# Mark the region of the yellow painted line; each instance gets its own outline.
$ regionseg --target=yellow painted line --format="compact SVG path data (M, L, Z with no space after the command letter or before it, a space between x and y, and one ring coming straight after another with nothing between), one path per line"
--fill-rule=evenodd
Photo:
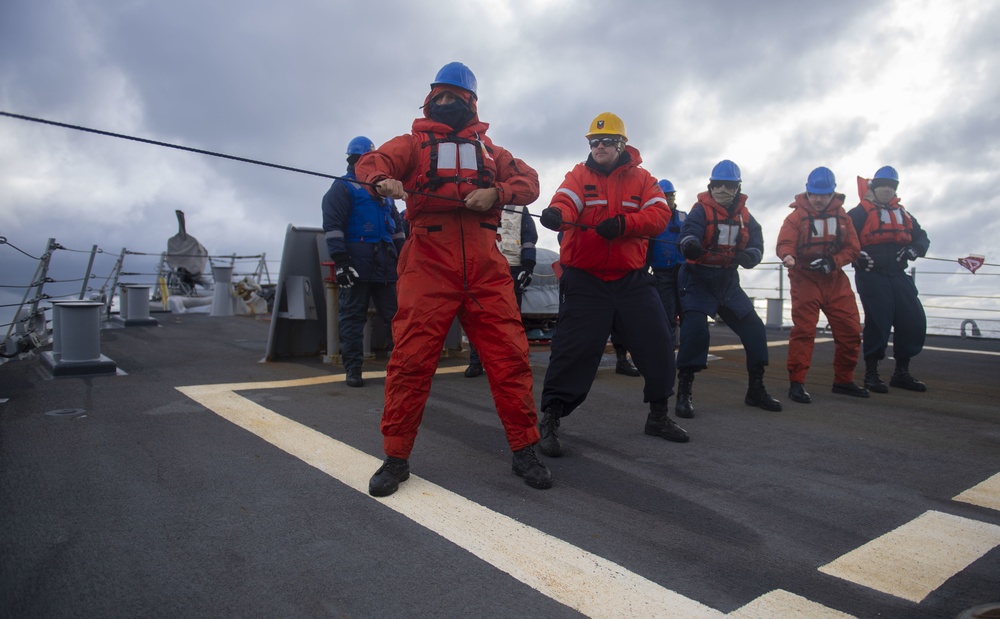
M738 619L767 619L799 617L813 619L854 619L854 616L834 610L784 590L776 590L763 595L752 602L728 614L727 617Z
M732 350L743 350L743 344L737 344L735 345L725 345L712 347L708 348L710 352L718 352ZM767 344L768 347L788 346L788 340L778 340L776 341L769 341ZM825 343L834 341L833 338L815 338L815 344Z
M266 381L242 383L230 383L199 386L218 391L239 391L263 389L273 389L308 386L344 382L347 377L343 373L334 375L325 375L307 378L278 381ZM464 372L466 367L452 367L438 368L434 375L450 374ZM386 371L364 371L361 378L385 378Z
M917 518L819 568L821 572L885 593L918 603L950 578L1000 544L1000 526L929 510Z
M411 476L394 495L383 499L373 499L416 522L545 595L589 617L667 617L720 618L722 613L661 586L619 565L496 512L416 476ZM383 461L280 415L236 393L226 385L178 386L179 391L224 418L327 474L367 497L368 479ZM243 384L242 389L289 386L298 381ZM306 384L319 384L316 379L306 379Z
M977 485L957 495L953 500L964 502L1000 511L1000 472Z

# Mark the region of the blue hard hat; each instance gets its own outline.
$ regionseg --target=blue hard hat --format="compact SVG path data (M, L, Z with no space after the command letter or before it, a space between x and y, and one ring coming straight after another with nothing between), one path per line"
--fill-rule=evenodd
M459 62L451 62L442 67L438 72L434 80L431 84L432 88L438 85L444 84L456 86L470 92L477 98L477 81L475 76L467 66Z
M809 174L806 185L806 191L811 194L822 195L834 193L836 185L835 175L829 168L823 167L818 167Z
M739 167L733 162L729 160L724 160L716 164L711 172L710 181L726 181L741 182L741 172Z
M671 181L663 179L665 180L659 180L658 184L664 194L675 193L676 191Z
M876 171L873 177L873 180L878 179L884 179L893 181L897 183L899 182L898 173L892 166L883 166Z
M368 138L364 136L357 136L350 141L347 147L346 155L360 155L371 151L375 149L374 143Z

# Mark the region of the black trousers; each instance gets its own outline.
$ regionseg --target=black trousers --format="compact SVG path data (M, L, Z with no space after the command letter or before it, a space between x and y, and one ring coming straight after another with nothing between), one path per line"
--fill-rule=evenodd
M645 382L643 393L644 402L663 400L672 395L675 378L674 347L665 312L655 287L655 279L644 269L634 271L619 280L604 281L579 269L567 268L562 276L560 309L555 332L551 345L550 361L544 381L541 402L543 412L554 400L564 403L564 416L569 414L585 400L594 380L610 334L613 330L626 345Z

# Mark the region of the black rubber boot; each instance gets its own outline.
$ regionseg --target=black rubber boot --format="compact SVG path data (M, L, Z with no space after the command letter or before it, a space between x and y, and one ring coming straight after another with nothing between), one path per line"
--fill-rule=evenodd
M864 398L868 398L870 394L868 389L859 386L852 381L845 383L833 383L832 388L832 393Z
M888 393L888 386L880 377L878 371L879 359L865 359L866 368L864 378L864 385L870 392L881 393Z
M407 460L393 457L388 457L383 464L376 472L370 480L369 485L369 494L378 497L382 497L390 495L398 489L399 484L408 479L410 472Z
M644 431L647 435L660 437L673 442L685 443L689 441L689 437L688 433L674 422L668 415L667 410L668 408L666 399L661 401L650 402L650 410L646 422Z
M472 378L477 377L482 375L484 371L482 365L476 362L470 363L463 375L467 378Z
M632 363L627 354L627 350L623 347L615 347L616 359L617 357L615 373L635 377L639 377L640 373Z
M364 382L362 378L362 373L360 368L352 369L347 370L345 383L350 387L364 387Z
M675 408L675 414L681 418L694 418L694 411L692 401L692 392L694 376L694 372L682 371L678 375L678 389L677 400Z
M811 403L811 396L805 389L803 383L795 382L791 382L788 394L793 401L806 404Z
M539 423L539 429L541 437L538 443L539 451L544 455L550 457L559 457L563 455L562 448L557 433L564 408L563 403L558 401L550 404L543 412L542 418Z
M526 484L534 488L541 489L547 489L552 487L552 479L549 471L538 459L531 445L514 452L513 451L512 466L513 473L523 478Z
M764 369L760 368L751 371L749 375L749 381L748 390L745 399L746 404L752 406L756 406L766 410L775 412L783 410L780 402L768 394L764 386L763 381Z
M890 379L890 386L917 392L925 392L927 389L926 384L918 380L911 375L908 370L909 360L897 360L895 369Z

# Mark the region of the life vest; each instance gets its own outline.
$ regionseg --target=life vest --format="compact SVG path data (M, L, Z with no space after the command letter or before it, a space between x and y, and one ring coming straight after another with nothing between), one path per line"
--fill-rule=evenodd
M732 264L737 253L747 247L749 240L749 232L750 214L745 205L747 196L743 194L738 194L736 206L731 213L712 199L709 192L702 192L698 197L698 201L703 207L706 217L705 233L701 243L707 252L695 262L701 265L727 267Z
M865 223L859 235L860 244L862 248L872 245L891 243L904 246L911 244L913 227L911 218L902 206L894 199L895 204L891 204L887 207L879 207L866 200L862 200L861 204L867 213Z
M511 266L521 266L521 230L525 207L521 206L508 205L503 208L497 232L497 243L498 247Z
M909 245L912 240L913 224L911 218L900 203L898 196L894 196L888 206L878 206L867 198L869 189L869 180L858 176L858 184L860 203L866 213L866 217L864 225L859 233L860 246L864 248L873 245L891 243L899 245Z
M670 268L683 263L685 260L677 243L683 222L687 214L679 210L674 210L666 229L650 243L649 254L649 263L654 269L663 268Z
M367 188L354 181L357 177L349 171L344 178L351 180L346 183L351 195L351 213L344 232L345 242L352 243L375 243L384 242L391 243L396 230L395 222L392 216L393 201L387 198L377 199L371 195Z
M469 137L460 137L454 134L443 136L432 133L426 133L426 140L421 143L419 168L421 172L417 179L417 190L462 199L475 189L491 187L496 177L496 164L486 144L474 133ZM413 198L426 198L420 195Z
M848 224L841 220L843 196L837 193L831 203L824 212L818 213L806 206L799 206L804 215L800 221L796 246L796 251L800 260L810 260L823 257L829 257L840 251L844 244L844 240L847 232L844 226ZM796 199L796 203L802 205L808 205L806 196L802 193L802 200Z

